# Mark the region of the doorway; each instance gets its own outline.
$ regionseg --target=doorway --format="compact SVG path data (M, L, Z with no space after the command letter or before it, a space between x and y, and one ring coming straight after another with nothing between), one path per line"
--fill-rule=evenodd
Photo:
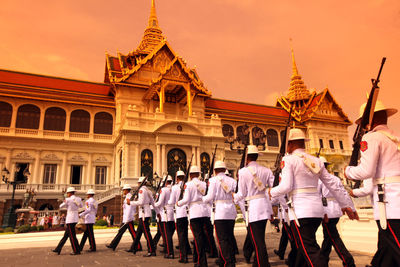
M178 148L174 148L169 151L167 155L167 162L168 174L172 176L173 177L175 177L176 172L179 170L186 171L187 165L187 160L186 155L184 151Z
M71 168L71 184L79 184L81 183L82 165L72 165Z

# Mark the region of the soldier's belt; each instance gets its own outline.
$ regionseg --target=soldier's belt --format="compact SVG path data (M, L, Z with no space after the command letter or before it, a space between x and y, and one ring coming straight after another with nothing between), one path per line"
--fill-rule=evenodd
M312 187L310 188L299 188L291 191L289 194L291 196L302 193L318 193L318 191L317 187Z
M400 183L400 176L394 176L392 177L378 178L374 180L374 185L381 184L385 184Z
M203 204L203 201L194 201L196 202L192 202L189 204L189 208L190 207L195 204Z
M214 202L215 204L224 203L233 203L233 200L231 199L227 199L223 200L217 200Z
M333 198L326 198L327 201L336 201L336 198L332 197Z
M264 194L260 194L256 195L248 197L245 198L245 201L250 201L256 199L266 198L266 195Z

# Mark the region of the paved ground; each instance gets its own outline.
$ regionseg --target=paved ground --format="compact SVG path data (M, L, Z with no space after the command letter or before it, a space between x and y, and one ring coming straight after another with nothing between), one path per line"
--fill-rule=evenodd
M130 238L127 232L118 249L114 252L106 248L105 245L115 235L115 230L97 230L95 234L97 236L98 252L94 253L84 253L78 256L74 256L68 255L71 251L69 240L66 244L61 255L56 255L50 251L61 237L62 233L52 233L17 235L1 236L0 241L1 256L0 259L0 266L15 267L47 266L56 267L67 266L72 267L109 266L113 267L126 266L133 267L150 266L155 267L180 266L177 260L165 260L159 252L157 257L147 258L141 257L145 252L140 252L136 255L125 252L125 249L130 248ZM267 241L268 253L270 257L271 266L287 266L274 255L273 250L277 247L280 235L276 233L267 233ZM365 253L361 253L351 252L355 258L357 266L365 266L370 260L372 256ZM245 229L239 226L235 231L239 247L241 249L245 236ZM333 252L330 266L338 267L343 265L339 261L335 252ZM237 258L238 262L237 266L252 266L246 264L241 253ZM208 260L210 267L216 266L213 259ZM181 266L192 266L192 263ZM178 255L179 251L174 254ZM34 240L38 241L35 244ZM177 242L175 238L174 242ZM145 244L143 240L142 244Z

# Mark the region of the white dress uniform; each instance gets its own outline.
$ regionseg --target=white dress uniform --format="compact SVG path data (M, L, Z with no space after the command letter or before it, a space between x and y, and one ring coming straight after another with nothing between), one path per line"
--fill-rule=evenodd
M60 205L60 208L67 208L66 224L75 223L77 223L79 220L79 212L78 214L79 208L82 208L83 206L81 198L74 195L73 195L70 197L66 198L64 202Z
M141 186L143 187L139 190L138 199L137 201L131 201L131 204L138 206L139 210L139 218L148 218L152 217L151 206L154 206L154 200L151 191L145 186Z
M321 180L319 180L318 183L318 191L320 192L321 198L325 198L327 206L323 206L324 210L324 214L326 214L329 219L334 218L340 218L343 214L343 213L339 204L334 196L327 187L323 184ZM335 183L337 188L341 190L344 198L350 199L349 198L349 196L342 183L340 179L334 175L330 175L332 179Z
M360 144L361 157L359 165L355 167L349 165L345 171L347 177L354 180L365 180L367 183L367 192L371 185L370 179L373 185L373 195L374 217L377 222L379 230L378 245L378 249L371 263L374 266L400 266L400 200L400 137L385 125L379 125L364 135ZM378 193L382 195L383 201L379 201Z
M230 177L225 175L223 171L217 175L209 179L209 186L207 195L202 198L204 203L213 203L215 206L214 222L215 230L221 253L221 257L226 267L235 266L235 259L234 246L235 242L234 235L234 228L235 220L237 215L236 208L232 194L235 191L237 182ZM216 166L218 166L217 163L222 163L217 161Z
M371 196L371 201L373 204L373 193L374 185L372 179L368 179L363 181L363 186L359 188L355 189L352 190L354 196L359 197Z
M273 174L271 170L265 167L261 166L256 162L252 161L245 167L239 170L239 185L238 192L235 196L235 203L243 199L249 199L248 202L248 223L250 223L262 220L267 220L271 218L271 215L273 215L272 206L269 198L267 198L265 189L261 191L255 186L253 181L254 177L253 173L257 176L266 187L272 187L274 178Z
M93 226L96 220L96 216L98 207L97 201L92 197L91 197L85 201L85 211L80 214L80 218L84 217L86 228L82 237L80 244L80 250L82 251L86 241L89 237L90 251L93 251L92 252L96 251L96 246L93 229Z
M182 181L180 181L180 182L172 186L171 193L168 203L168 205L176 205L177 201L178 202L181 192L181 187ZM177 219L186 217L187 219L187 205L184 205L180 206L176 206L175 209L175 218Z

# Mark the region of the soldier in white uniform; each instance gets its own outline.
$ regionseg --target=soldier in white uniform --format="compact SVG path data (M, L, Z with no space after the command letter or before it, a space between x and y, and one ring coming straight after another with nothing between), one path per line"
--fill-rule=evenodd
M291 225L298 247L296 262L289 262L289 266L316 266L321 267L328 266L326 259L320 253L320 248L316 241L315 234L322 220L324 213L322 202L318 190L318 181L321 180L326 186L338 201L341 208L348 213L350 218L356 218L356 213L353 204L349 196L345 197L319 159L305 153L305 141L307 140L303 131L299 129L291 129L289 134L287 151L290 154L282 158L281 166L282 170L281 175L281 180L278 186L269 190L272 197L278 197L282 195L288 195L289 202L288 203L289 218L291 221Z
M180 207L176 206L177 201L178 202L181 192L181 186L185 177L185 173L180 170L176 172L176 177L177 183L172 186L170 198L167 205L175 205L175 221L179 244L180 256L179 263L188 263L188 255L191 251L190 245L188 239L188 227L187 208L187 204Z
M231 267L235 266L234 230L235 220L237 215L236 208L234 203L233 194L236 188L236 181L230 177L225 175L226 167L225 163L222 161L216 161L214 167L215 176L209 179L209 187L207 195L202 198L204 203L213 203L215 206L215 214L213 214L211 218L215 218L214 223L216 235L220 250L220 254L221 260L219 266L227 267Z
M123 210L122 225L119 229L117 234L111 242L111 243L105 246L112 249L115 251L124 233L128 229L133 241L135 240L136 236L136 232L134 228L134 217L137 212L136 211L137 207L132 204L130 200L132 196L131 192L131 187L129 184L125 184L122 189L124 197L123 205L122 206ZM136 251L141 251L142 248L140 241L135 249L130 249L126 251L136 253Z
M134 249L139 244L141 236L144 233L147 243L148 253L143 256L146 257L156 256L156 252L153 240L151 235L149 226L152 214L150 205L154 207L154 201L152 192L144 185L140 188L137 201L131 201L131 204L138 206L139 210L139 224L137 230L137 235L132 246ZM138 181L138 186L142 183L145 177L140 177Z
M331 250L332 246L333 246L339 257L342 260L343 266L350 267L355 267L354 258L347 249L342 240L336 226L340 218L343 214L341 209L338 203L333 195L321 181L319 181L318 187L321 197L324 208L324 218L322 223L323 229L323 234L324 238L321 247L321 254L329 261L329 257ZM331 175L332 180L336 181L337 186L347 198L348 194L339 178L333 175ZM329 164L325 158L321 156L320 158L326 168Z
M160 195L157 202L154 203L154 207L160 210L161 220L161 227L163 227L163 232L165 240L165 245L166 245L164 254L164 258L174 259L174 249L173 242L172 238L175 230L174 219L174 205L167 204L170 198L171 192L171 185L173 180L171 176L168 174L165 187L161 189Z
M87 238L89 238L90 250L87 251L90 252L95 252L96 250L96 245L93 230L93 226L95 222L98 206L97 201L93 198L95 193L93 189L89 189L87 193L87 199L85 203L85 211L80 214L80 218L84 218L86 227L80 243L80 250L82 251L85 244Z
M186 183L185 188L183 199L177 202L177 206L180 207L187 205L189 206L189 210L190 224L195 243L194 264L195 267L207 267L207 258L205 250L206 240L206 236L204 228L205 222L208 218L207 218L209 206L204 204L201 197L205 194L206 188L206 183L199 180L198 178L200 175L200 169L196 166L192 166L189 171L190 181Z
M267 220L271 218L273 214L272 210L272 206L269 198L267 198L266 191L267 188L272 187L274 178L271 170L265 167L259 165L256 161L258 158L258 151L257 147L253 145L249 145L248 148L246 167L239 170L239 185L238 192L235 196L235 201L237 202L243 199L246 201L247 210L246 219L255 251L255 259L253 262L253 266L270 266L265 241L265 233ZM251 261L247 257L253 253L245 252L246 256L246 262Z
M69 187L66 192L67 193L67 197L64 201L60 206L60 208L67 208L66 224L67 226L63 237L60 241L58 245L53 251L54 252L60 254L63 246L69 237L73 251L70 255L76 255L80 254L80 249L78 241L76 237L75 227L79 219L79 215L78 210L83 207L83 205L80 197L75 196L75 191L76 191L74 187Z
M364 180L372 178L373 188L374 217L377 223L379 229L378 244L378 249L371 263L374 266L400 266L400 165L400 136L387 127L387 123L388 117L395 114L398 110L385 108L382 102L377 101L375 108L370 131L364 135L360 144L361 157L359 165L355 167L347 167L345 171L346 178L357 180ZM363 104L360 113L366 108ZM359 123L361 117L355 123Z

